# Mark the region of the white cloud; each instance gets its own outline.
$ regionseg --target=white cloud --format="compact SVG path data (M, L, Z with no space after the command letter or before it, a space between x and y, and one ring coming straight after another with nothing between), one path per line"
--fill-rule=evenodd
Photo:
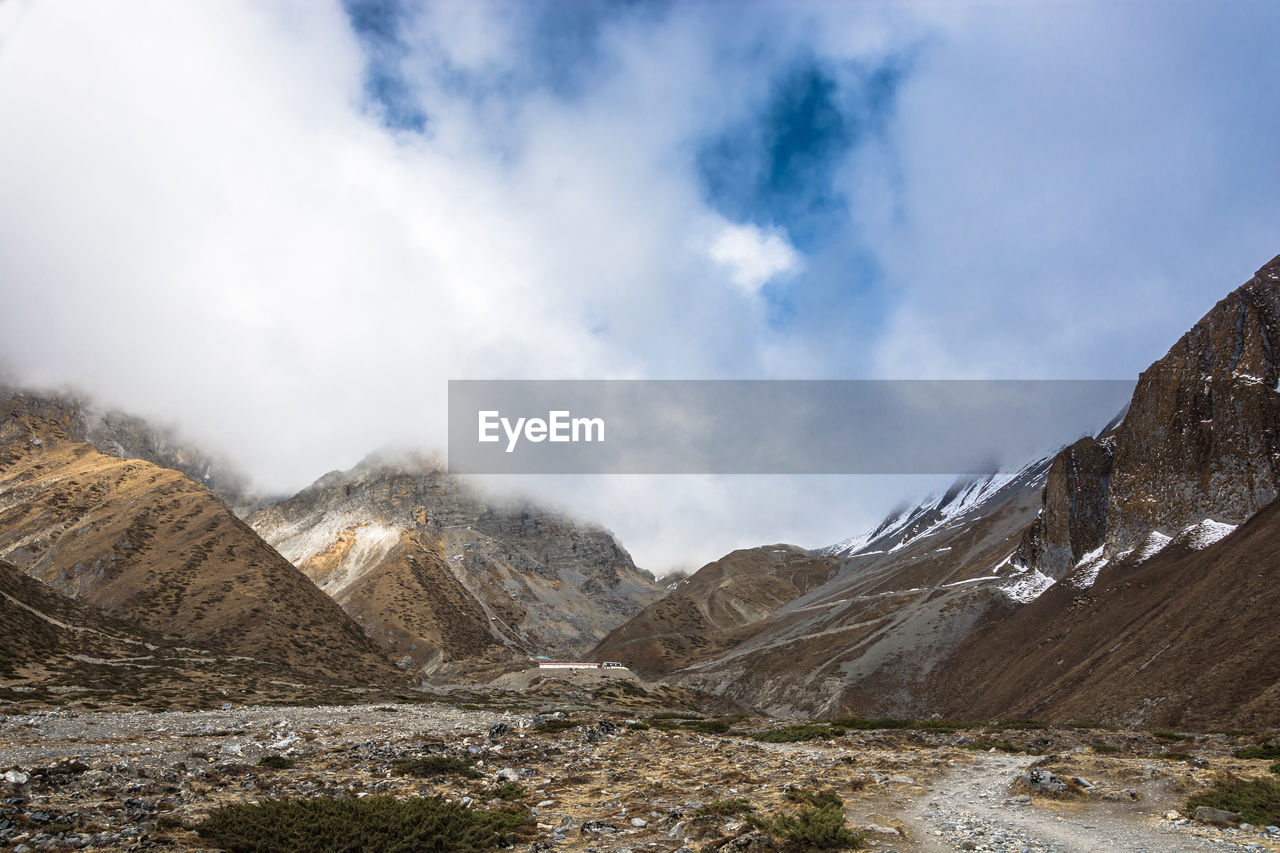
M602 22L593 62L569 96L529 82L527 4L431 3L407 32L402 65L428 122L424 136L386 131L365 105L365 52L338 2L14 2L0 4L0 369L32 383L75 383L113 403L180 424L272 490L294 489L387 443L441 449L447 378L1039 375L1093 369L1115 356L1128 376L1161 351L1239 276L1274 253L1257 249L1280 232L1273 202L1280 189L1275 157L1275 53L1258 44L1274 26L1176 26L1157 14L1126 29L1091 24L1100 5L1070 4L1036 27L1009 6L958 14L951 4L741 4L728 27L715 3L643 8ZM707 204L695 165L698 144L760 110L776 77L812 55L845 64L850 79L927 33L882 151L838 170L854 219L834 251L798 253L783 231L729 223ZM615 529L646 567L709 559L733 545L784 539L815 546L846 537L901 495L873 480L701 481L620 478L525 485ZM863 257L882 274L862 299L776 327L750 293L787 277L835 301L859 286L839 263Z
M784 230L779 228L762 229L754 225L725 223L710 243L709 255L716 263L726 268L733 283L748 293L756 293L766 284L779 277L795 274L802 268L802 259L787 238Z

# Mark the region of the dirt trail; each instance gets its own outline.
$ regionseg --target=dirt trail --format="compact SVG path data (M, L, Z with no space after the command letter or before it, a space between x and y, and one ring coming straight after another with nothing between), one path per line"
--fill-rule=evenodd
M935 782L901 815L920 853L962 850L1014 851L1021 853L1096 853L1100 851L1124 851L1128 853L1172 853L1176 851L1256 851L1280 849L1274 841L1265 841L1235 830L1218 830L1193 824L1178 825L1160 817L1172 805L1151 803L1063 802L1037 798L1033 804L1015 804L1010 786L1036 758L979 752L973 764L958 767Z

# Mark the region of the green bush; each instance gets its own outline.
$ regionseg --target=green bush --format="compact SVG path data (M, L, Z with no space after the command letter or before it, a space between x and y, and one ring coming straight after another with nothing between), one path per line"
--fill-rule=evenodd
M480 778L482 774L475 770L469 761L453 757L434 755L429 755L420 758L393 763L393 770L398 775L420 777L428 777L446 775L457 775L467 778Z
M257 766L275 769L289 769L295 766L297 760L278 755L269 755L260 759Z
M1269 769L1271 773L1275 774L1280 775L1280 759L1271 765Z
M1095 742L1090 745L1095 752L1101 754L1113 754L1119 752L1119 748L1104 742Z
M257 805L237 804L220 807L193 828L203 838L230 853L416 853L429 850L438 853L471 853L510 843L512 833L528 822L528 812L470 810L437 797L396 800L390 797L380 796L357 800L305 799L270 800Z
M1159 740L1170 741L1184 741L1189 739L1189 736L1166 730L1158 730L1152 732L1152 737Z
M825 723L810 723L775 729L761 730L750 733L749 737L759 742L776 743L791 743L836 737L845 733L843 728L834 728Z
M843 800L835 791L829 788L821 790L813 790L801 788L797 788L786 792L785 796L787 800L820 809L833 806L838 808L843 806Z
M514 801L522 799L527 795L528 791L523 786L516 782L507 781L500 784L492 793L495 798L507 801Z
M977 728L984 725L980 723L946 720L909 720L893 718L864 718L850 717L829 720L830 725L851 730L916 730L935 733Z
M1016 718L1010 720L1002 721L998 725L991 727L994 730L1040 730L1048 728L1048 724L1044 722L1031 719L1026 719Z
M793 814L785 813L771 819L764 819L747 816L747 821L758 829L785 840L811 848L826 849L856 847L864 846L863 836L851 831L846 824L843 812L839 806L829 805L821 808L806 807Z
M1264 778L1248 781L1231 776L1219 779L1210 790L1192 796L1187 802L1185 812L1192 815L1197 807L1206 806L1221 809L1239 814L1245 822L1263 826L1280 824L1280 779Z
M617 682L615 686L619 688L624 694L641 697L646 697L650 694L641 687L625 680Z
M711 720L693 720L683 723L682 728L695 731L712 734L722 734L728 732L732 727L732 723L726 720L720 719L715 719Z
M540 723L534 727L534 730L539 732L554 733L578 727L580 723L569 718L550 718Z
M1280 744L1272 744L1239 749L1234 752L1235 758L1246 759L1280 759Z
M716 800L706 804L697 810L697 816L711 815L716 816L734 816L754 811L756 807L746 800L740 799Z

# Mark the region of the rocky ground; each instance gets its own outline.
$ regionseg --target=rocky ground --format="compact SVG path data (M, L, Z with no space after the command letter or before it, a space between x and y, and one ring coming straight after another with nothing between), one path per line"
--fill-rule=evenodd
M712 804L745 800L761 818L794 810L800 794L832 791L840 798L848 822L874 851L998 850L1003 851L1280 851L1280 830L1245 827L1217 828L1179 815L1187 796L1224 771L1258 775L1269 762L1235 760L1231 750L1258 737L1199 736L1170 745L1148 735L1095 728L1042 728L1031 724L963 731L853 730L809 743L764 743L745 735L785 724L734 716L700 719L605 703L536 707L514 693L509 700L488 699L483 707L455 696L414 703L307 707L261 706L185 712L103 712L57 708L0 717L0 845L4 850L209 850L191 827L219 805L286 797L441 796L474 808L521 807L531 815L516 847L531 851L725 851L782 849L737 814L710 814ZM443 757L469 762L476 774L402 775L410 762ZM1026 782L1028 767L1039 781L1060 780L1065 791L1039 790Z

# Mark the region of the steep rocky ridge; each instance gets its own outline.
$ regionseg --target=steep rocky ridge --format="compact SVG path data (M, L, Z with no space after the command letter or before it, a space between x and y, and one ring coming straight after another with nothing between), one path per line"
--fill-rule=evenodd
M1122 423L1097 442L1086 439L1061 452L1052 464L1040 515L1028 530L1017 557L1058 582L1027 607L1011 608L971 636L936 678L932 693L943 708L1066 719L1071 717L1165 726L1276 725L1280 720L1276 697L1280 644L1268 627L1278 613L1276 549L1280 515L1276 502L1280 443L1280 375L1276 347L1280 340L1280 261L1277 257L1220 302L1142 375Z
M292 498L251 515L249 524L342 605L401 665L431 672L532 654L575 656L586 652L608 632L662 594L662 587L646 572L641 571L607 531L528 505L496 506L425 458L384 459L374 456L351 471L330 473Z
M1280 336L1280 257L1263 267L1253 278L1222 300L1142 375L1123 419L1097 440L1085 439L1059 453L1052 465L1040 516L1028 531L1018 555L1019 560L1057 580L1090 562L1093 576L1104 564L1156 546L1199 522L1238 525L1276 498L1280 455L1280 370L1273 352Z
M1239 525L1280 494L1280 334L1280 256L1267 264L1250 280L1219 302L1159 360L1141 375L1124 423L1119 427L1107 507L1106 545L1109 555L1134 547L1153 529L1168 536L1204 518Z
M1114 437L1106 434L1101 440L1086 436L1057 454L1050 465L1042 498L1042 510L1026 531L1015 558L1016 563L1036 569L1051 579L1060 579L1076 567L1083 557L1101 546L1105 539L1109 482L1113 457Z
M61 418L21 397L0 401L0 556L62 593L164 636L167 642L195 645L221 655L239 655L275 664L283 674L350 683L388 683L401 679L352 619L234 515L221 500L180 473L142 461L108 456L69 435Z

